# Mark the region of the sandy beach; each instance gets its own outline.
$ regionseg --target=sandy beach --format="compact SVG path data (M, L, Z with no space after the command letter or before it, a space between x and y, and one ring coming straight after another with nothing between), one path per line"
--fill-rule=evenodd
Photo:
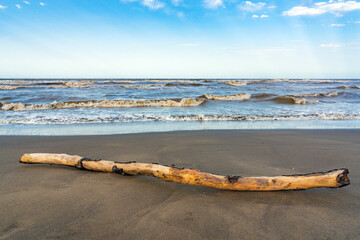
M360 235L360 130L250 130L230 131L198 131L98 136L45 137L23 136L0 136L0 239L357 239ZM174 164L181 167L194 168L211 173L247 176L269 176L324 171L344 167L349 169L351 185L338 189L314 189L303 191L263 192L236 192L164 182L158 179L140 176L123 176L116 174L84 171L68 167L41 165L25 165L17 162L22 154L36 152L65 153L118 161L156 162L167 165Z

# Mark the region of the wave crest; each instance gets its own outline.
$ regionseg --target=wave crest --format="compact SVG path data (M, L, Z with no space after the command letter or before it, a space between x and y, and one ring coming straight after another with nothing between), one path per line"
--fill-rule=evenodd
M281 97L277 97L270 99L273 101L278 103L287 104L298 104L302 105L310 103L316 103L320 101L316 100L309 100L302 98L298 98L287 96L279 96Z
M222 101L231 100L245 100L250 99L251 95L246 93L239 93L241 94L229 95L223 95L225 96L217 95L213 95L205 94L200 97L202 97L209 100L218 100Z
M31 110L60 109L81 108L121 108L144 107L193 107L202 104L205 100L201 99L183 98L181 99L176 99L154 100L93 100L85 101L63 102L57 102L41 104L33 104L11 103L0 103L1 110L11 111L10 110L16 111Z
M336 92L322 93L306 94L293 95L295 96L293 97L320 97L318 96L327 97L331 97L338 96L338 92L334 91Z

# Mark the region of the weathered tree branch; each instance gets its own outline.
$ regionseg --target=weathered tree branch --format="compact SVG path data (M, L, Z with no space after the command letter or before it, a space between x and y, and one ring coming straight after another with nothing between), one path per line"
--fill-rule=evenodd
M346 168L336 169L326 172L319 172L315 173L290 175L271 177L251 177L229 176L224 176L207 173L194 169L179 168L172 166L165 166L157 164L140 163L132 162L117 162L105 160L93 160L75 155L40 153L34 153L32 154L25 154L20 158L20 163L37 164L50 164L70 166L82 169L105 172L110 172L127 175L140 175L157 177L165 181L192 185L196 185L228 190L247 191L266 191L289 190L297 190L323 187L334 188L342 187L350 184L350 180L346 175L350 172Z

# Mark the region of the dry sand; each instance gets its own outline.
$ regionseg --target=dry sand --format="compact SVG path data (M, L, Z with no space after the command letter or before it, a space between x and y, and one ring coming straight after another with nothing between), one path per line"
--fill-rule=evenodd
M289 130L253 131L200 131L103 136L50 137L0 137L0 239L360 239L360 130ZM98 158L121 161L156 162L203 170L214 173L246 176L259 175L277 175L329 170L342 167L350 168L351 185L340 189L315 189L303 191L271 192L236 192L170 183L149 177L122 176L117 174L90 172L67 167L40 165L24 165L17 162L21 154L34 152L66 153Z

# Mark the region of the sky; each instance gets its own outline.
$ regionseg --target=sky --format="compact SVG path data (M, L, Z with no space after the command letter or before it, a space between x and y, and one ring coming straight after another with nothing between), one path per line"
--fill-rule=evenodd
M360 78L360 1L333 0L327 1L297 0L262 1L218 0L48 0L40 1L0 0L0 78Z

